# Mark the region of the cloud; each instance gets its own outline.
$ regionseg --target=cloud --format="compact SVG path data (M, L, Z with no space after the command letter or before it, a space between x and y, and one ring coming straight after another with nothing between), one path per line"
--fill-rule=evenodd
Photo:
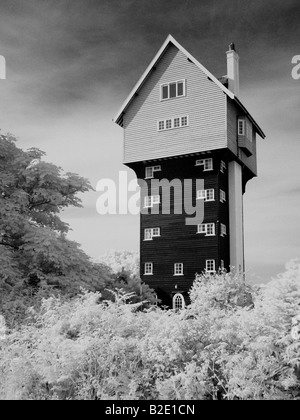
M226 73L226 50L230 42L235 42L239 53L242 101L266 133L267 140L258 139L258 178L249 182L245 196L246 258L264 272L270 272L272 263L278 267L300 246L298 236L294 234L297 225L299 204L298 174L299 138L300 83L291 78L291 57L299 53L300 27L299 23L300 5L299 0L200 0L50 0L0 0L0 54L5 56L7 64L7 80L0 81L1 95L0 127L6 131L15 132L20 138L19 147L38 146L47 152L47 159L67 170L89 178L93 184L103 177L115 178L122 168L122 130L110 121L169 33L215 75L220 76ZM83 244L85 249L94 256L104 252L106 248L138 248L138 218L98 218L95 209L97 193L89 193L83 197L84 209L68 210L64 215L73 228L72 237Z

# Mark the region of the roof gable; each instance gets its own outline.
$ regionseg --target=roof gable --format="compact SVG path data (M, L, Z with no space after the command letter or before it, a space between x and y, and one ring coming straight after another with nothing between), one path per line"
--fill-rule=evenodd
M155 56L132 90L129 94L118 112L113 120L116 124L122 125L122 117L130 103L131 103L137 93L141 88L153 69L164 53L170 43L174 45L180 51L192 62L201 70L206 74L208 78L212 80L228 97L236 102L241 109L245 112L256 128L259 135L264 139L265 136L261 129L246 109L234 94L228 89L211 73L199 62L186 50L170 35L168 36Z

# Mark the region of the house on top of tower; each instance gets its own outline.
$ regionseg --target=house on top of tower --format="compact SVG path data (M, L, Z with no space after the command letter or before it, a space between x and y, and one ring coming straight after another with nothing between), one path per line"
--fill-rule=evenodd
M184 306L188 299L188 293L196 274L205 271L212 273L222 268L244 272L243 206L242 199L246 183L257 174L256 147L257 135L264 139L264 133L239 99L239 57L232 43L227 52L227 75L219 79L214 76L173 38L169 35L123 104L114 121L124 129L124 164L134 170L139 180L145 180L141 185L141 208L150 210L148 215L144 210L141 215L140 247L141 261L141 278L157 291L158 297L168 306L178 308ZM182 214L164 214L162 210L162 193L149 194L149 185L152 179L182 180L189 179L193 181L193 201L203 200L204 220L196 226L185 225L186 214L183 208ZM196 189L196 179L204 179L204 187L200 190Z

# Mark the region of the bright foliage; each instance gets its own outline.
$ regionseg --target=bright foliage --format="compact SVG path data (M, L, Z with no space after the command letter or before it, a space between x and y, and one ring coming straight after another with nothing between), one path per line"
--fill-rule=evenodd
M115 301L102 301L98 293L86 292L68 301L53 297L45 300L40 311L32 314L32 322L17 332L12 332L0 343L0 398L33 399L250 399L300 399L300 340L296 334L290 334L293 328L299 332L298 325L300 302L300 261L292 261L287 266L286 272L265 286L255 291L246 286L242 280L229 274L205 275L197 278L191 292L191 305L180 312L168 311L153 307L139 312L140 303L132 304L125 303L131 297L121 292L115 294Z

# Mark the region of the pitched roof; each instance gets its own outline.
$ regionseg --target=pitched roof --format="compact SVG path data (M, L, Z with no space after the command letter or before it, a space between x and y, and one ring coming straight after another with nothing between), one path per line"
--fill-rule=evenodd
M239 107L243 110L254 125L259 135L263 138L265 138L265 135L261 129L243 105L235 95L228 89L199 62L186 50L170 35L168 36L155 56L132 90L122 105L120 109L113 120L116 124L122 125L122 117L125 112L127 108L150 74L152 70L155 66L170 43L174 45L180 51L201 70L231 99L235 101Z

